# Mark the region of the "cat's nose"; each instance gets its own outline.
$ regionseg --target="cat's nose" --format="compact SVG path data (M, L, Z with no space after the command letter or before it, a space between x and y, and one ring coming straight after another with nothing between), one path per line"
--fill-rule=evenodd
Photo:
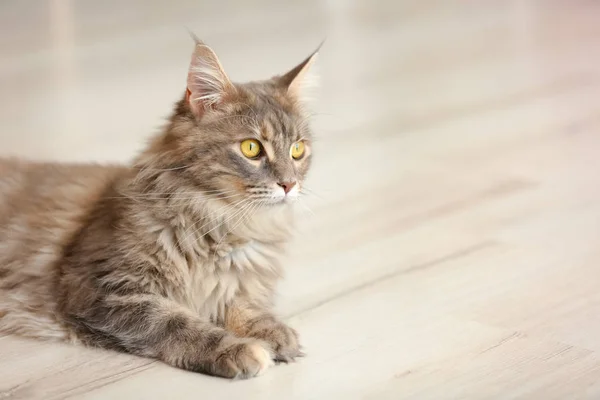
M296 184L296 182L279 182L278 185L284 189L285 194L288 194Z

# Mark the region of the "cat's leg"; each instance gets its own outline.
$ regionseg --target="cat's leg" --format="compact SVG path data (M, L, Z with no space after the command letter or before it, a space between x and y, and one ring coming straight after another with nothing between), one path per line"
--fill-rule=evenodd
M259 375L273 364L271 349L261 341L256 339L237 337L226 330L202 319L191 311L177 303L159 296L147 295L115 296L108 295L92 314L88 314L84 320L86 326L101 337L108 337L115 341L128 352L148 357L156 358L170 365L192 371L230 378L247 378Z
M275 360L286 362L293 361L296 357L300 357L304 355L300 346L298 334L295 330L279 320L273 313L264 307L257 306L245 301L239 299L227 307L223 324L226 329L232 332L237 336L260 339L268 343L275 354Z

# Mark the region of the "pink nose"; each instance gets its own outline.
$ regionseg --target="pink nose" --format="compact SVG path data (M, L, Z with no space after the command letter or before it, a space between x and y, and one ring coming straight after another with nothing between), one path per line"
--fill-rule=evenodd
M296 184L296 182L279 182L278 185L284 189L285 194L288 194Z

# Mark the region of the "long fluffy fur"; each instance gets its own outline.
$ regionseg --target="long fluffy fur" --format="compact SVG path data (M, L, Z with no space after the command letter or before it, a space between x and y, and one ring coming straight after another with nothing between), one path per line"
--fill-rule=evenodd
M168 126L130 166L61 165L0 160L0 331L29 337L73 341L159 359L176 367L230 378L258 376L276 360L287 361L301 355L297 333L276 318L272 310L273 292L282 272L280 258L293 226L293 209L286 203L273 204L271 193L276 182L303 181L310 164L310 132L297 97L289 93L290 74L259 83L230 84L212 50L197 48L193 60L201 56L201 68L193 61L190 70L191 81L212 84L188 85L188 93L177 105ZM247 160L238 152L240 140L257 136L269 150L260 161ZM303 138L308 148L303 160L291 160L289 146Z

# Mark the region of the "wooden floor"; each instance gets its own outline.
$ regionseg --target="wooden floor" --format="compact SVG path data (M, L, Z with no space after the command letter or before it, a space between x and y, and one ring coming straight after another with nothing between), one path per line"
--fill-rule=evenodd
M192 29L216 49L233 79L264 78L293 66L327 37L319 64L323 84L315 106L314 124L319 138L313 172L308 186L315 192L291 252L279 302L281 312L300 332L309 356L294 364L277 366L258 379L233 382L180 371L150 360L107 352L27 341L13 337L0 337L0 399L218 399L600 399L600 2L589 0L528 0L296 1L108 0L54 1L4 0L0 5L0 153L56 160L127 161L140 149L146 137L156 131L183 90L192 43L185 28Z

